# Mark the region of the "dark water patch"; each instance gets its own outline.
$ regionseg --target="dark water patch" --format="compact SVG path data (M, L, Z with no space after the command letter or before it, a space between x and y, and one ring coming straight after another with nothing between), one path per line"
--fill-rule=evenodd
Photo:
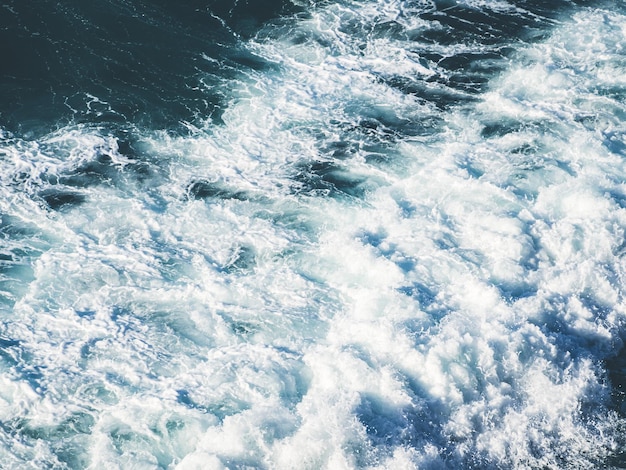
M193 408L197 408L198 406L192 399L188 391L183 389L179 389L181 390L177 390L177 399L178 403L185 405L186 407Z
M519 121L509 121L502 120L495 122L486 122L481 132L481 136L485 138L500 137L513 133L519 132L525 128L525 124Z
M15 366L19 363L20 349L20 341L12 339L4 338L0 338L0 357L2 361L6 364L10 366Z
M4 350L8 348L11 348L16 347L20 345L20 341L14 340L15 339L10 339L0 338L0 349Z
M501 120L495 121L487 118L480 120L484 127L481 132L482 137L487 138L495 138L518 133L526 133L528 137L528 143L519 148L527 147L529 145L538 146L537 139L544 136L552 136L558 139L565 141L569 140L568 132L561 123L555 120L546 119L532 120L518 120L505 118Z
M89 319L90 320L95 318L96 312L92 310L76 310L75 313L81 318Z
M360 402L355 411L358 419L364 426L369 439L374 448L374 455L369 456L375 459L388 457L396 445L409 448L420 448L434 446L444 451L440 454L447 464L438 465L433 468L470 468L459 465L455 442L445 433L444 426L449 418L449 410L440 400L432 397L422 384L412 378L412 374L398 369L398 378L404 383L404 388L412 399L410 404L401 406L390 405L388 401L374 393L362 393Z
M95 422L94 418L89 413L81 412L76 412L71 415L56 425L44 426L31 426L29 422L25 420L18 423L16 427L19 433L24 436L34 439L41 439L49 441L54 441L71 437L77 434L89 434L94 426Z
M397 143L407 137L420 136L431 136L441 131L443 119L432 114L423 115L418 118L404 118L397 116L390 110L376 110L365 107L361 104L352 106L347 109L354 117L350 120L340 121L332 120L329 133L327 130L313 134L318 143L320 160L327 161L338 166L349 167L353 157L364 158L366 162L375 166L383 166L401 168L406 162L406 157L397 149Z
M188 198L198 200L222 200L226 199L247 200L249 196L244 192L229 188L222 183L218 182L213 182L205 180L198 180L193 182L188 186L187 191Z
M348 140L338 140L336 141L328 142L323 145L319 150L323 153L329 155L330 158L335 159L344 160L352 157L358 152L359 148L359 143L354 141Z
M115 324L117 329L120 334L125 334L129 331L132 331L136 326L137 319L133 311L129 308L122 306L113 306L110 313L110 317L111 321ZM120 380L123 380L120 376Z
M605 131L602 133L603 139L602 144L612 153L623 156L626 156L626 141L625 134L620 132L612 131Z
M397 156L386 153L368 153L362 156L366 163L375 166L382 166L390 164L394 162Z
M423 284L418 283L414 283L410 285L398 288L398 291L405 295L417 300L421 307L426 308L430 307L431 305L435 303L437 294L434 290Z
M168 115L189 116L189 109L197 109L202 99L201 94L190 93L184 77L197 75L189 52L186 48L183 31L177 31L175 17L169 23L153 9L143 6L144 12L107 1L91 5L68 2L41 1L27 6L20 2L10 5L17 12L12 23L4 24L0 36L0 44L6 44L11 53L19 56L19 60L8 60L1 78L3 85L0 100L2 108L12 110L3 114L10 127L22 132L28 131L26 122L39 120L54 125L60 120L131 121L143 117L146 121L162 123ZM198 69L204 65L196 60Z
M100 148L88 149L90 157L79 161L72 167L62 165L60 170L48 169L40 175L41 180L52 187L44 190L40 194L49 204L51 208L55 209L65 204L79 204L82 192L75 189L84 189L94 186L101 185L123 187L129 182L144 183L150 180L151 187L162 179L165 172L161 171L164 165L168 164L167 159L160 159L151 152L144 143L123 131L112 129L107 130L98 128L97 131L104 131L106 138L117 135L123 136L110 146L104 145ZM77 149L71 145L69 149L53 140L52 143L44 141L38 146L40 151L48 155L57 157L61 160L67 157ZM28 180L28 175L24 178L16 179L16 184L22 184ZM90 129L86 128L85 133L89 136Z
M408 95L412 95L427 103L431 103L441 110L447 110L454 106L470 103L476 101L476 97L467 93L464 93L463 90L451 88L445 85L446 80L439 76L423 79L416 79L409 77L393 76L389 78L382 79L387 85L400 91ZM425 131L431 128L431 132L439 130L442 120L435 116L429 119L430 123L420 121L421 126Z
M377 140L385 142L393 142L400 134L399 130L406 122L400 119L388 118L382 114L378 116L366 117L360 120L354 130L369 137L375 137Z
M482 250L476 249L461 248L457 247L452 249L453 253L459 258L466 264L473 265L477 267L484 266L487 258L485 254Z
M621 434L617 434L620 438L614 450L605 461L605 468L626 468L626 366L626 348L622 347L614 356L607 359L604 362L611 388L610 401L610 409L617 413L618 418L620 421Z
M377 254L386 258L398 266L403 272L408 273L414 270L417 264L416 260L402 253L397 244L386 240L387 236L384 232L364 232L359 237L363 243L371 246L376 250Z
M34 241L36 245L39 245L41 241L40 237L41 233L39 229L31 223L23 220L21 218L4 213L0 213L0 238L5 240L21 238L19 239L30 239L31 245Z
M236 52L231 53L229 59L228 63L235 71L244 68L259 71L268 71L277 69L275 65L248 51L243 49Z
M459 244L455 237L450 233L442 233L432 240L433 242L438 249L446 251L451 250L458 248Z
M368 188L367 179L363 177L354 175L350 173L343 167L333 162L327 161L314 161L298 165L298 171L292 178L294 182L293 188L294 192L314 196L324 196L337 197L348 196L358 198L363 198Z
M485 172L483 168L481 168L479 162L469 157L467 157L457 161L457 165L459 169L462 169L466 171L468 176L471 178L477 179L484 175Z
M215 15L221 18L232 31L245 38L249 38L255 35L265 23L283 16L290 16L304 12L304 8L289 0L272 0L268 1L256 0L232 0L228 1L218 0L211 0L208 2L197 2L203 4Z
M403 218L412 218L417 212L417 207L411 202L403 198L396 198L396 202L401 211Z
M132 160L137 159L141 154L139 147L139 143L128 130L122 130L117 132L117 140L118 152L123 156Z
M605 192L605 194L618 206L624 210L626 207L626 192L618 189L613 189ZM614 255L622 255L626 253L626 239L619 248L614 251Z
M50 209L57 211L70 209L85 202L86 198L84 194L73 191L60 188L51 188L40 192L39 195L45 202Z
M388 235L385 230L381 230L377 232L366 231L362 233L359 237L364 244L370 245L375 248L378 248L386 239Z
M150 182L149 186L154 187L156 183L164 178L163 166L168 164L167 159L162 159L153 154L150 147L141 139L136 131L122 128L115 128L111 130L112 134L116 139L117 149L116 153L123 158L123 162L118 163L117 156L103 151L96 159L100 164L112 166L108 169L104 168L105 172L103 176L110 174L112 170L116 170L118 175L116 182L130 175L134 180L140 183Z
M465 52L445 57L438 61L437 65L448 71L454 71L461 70L467 73L475 72L489 74L494 74L505 69L504 56L497 52L487 51L485 52Z
M45 383L45 375L47 371L47 367L36 364L32 353L23 347L15 350L17 363L14 367L14 370L18 378L17 381L27 384L35 393L42 396L46 394L48 389Z
M479 52L466 52L445 57L437 62L438 67L446 71L448 73L439 73L438 77L438 81L445 84L450 88L471 94L475 94L484 92L491 78L503 70L507 64L502 54L497 51L481 51Z
M621 443L621 449L615 451L603 462L599 468L622 469L626 469L626 450L621 450L626 448L626 443ZM626 436L626 426L622 426L624 428L621 433Z
M517 1L514 7L505 8L491 7L487 5L475 6L466 5L453 1L443 0L433 2L433 6L418 14L420 18L427 21L427 26L411 31L405 31L405 36L414 43L413 51L419 54L421 64L434 73L430 76L395 78L389 81L390 86L419 97L443 109L473 101L472 97L483 93L487 88L491 79L506 68L518 45L546 38L559 19L573 10L575 3L565 0L550 3L548 7L545 3ZM449 55L442 51L442 46L451 51Z
M222 269L226 272L233 273L243 273L251 271L256 265L256 252L253 247L244 245L235 248L232 252L229 260L224 264Z
M84 343L80 349L80 360L79 364L82 368L87 369L89 361L97 357L97 353L101 339L102 338L92 338ZM86 315L82 318L92 319L92 316Z
M496 45L521 40L535 40L545 36L547 30L556 24L556 19L561 17L575 3L567 0L558 0L550 3L534 1L517 1L513 3L519 8L498 10L487 7L477 8L447 0L434 1L434 8L421 14L420 18L440 24L440 28L435 28L420 32L420 39L443 45L464 44L470 43L474 40L483 45Z
M231 324L231 331L235 334L240 337L246 338L255 333L259 330L258 326L249 322L233 321Z
M602 83L594 86L591 91L597 95L613 99L616 103L615 110L618 118L623 121L625 111L623 107L623 103L626 103L626 90L623 85L619 85ZM622 63L620 69L623 70L626 65L626 63ZM596 117L592 115L591 118Z
M413 136L428 135L432 133L429 126L430 120L419 121L399 116L393 112L385 110L365 109L361 109L360 113L362 117L357 125L364 134L374 136L383 141L393 141L400 136ZM427 129L426 133L423 129Z
M523 281L521 282L494 282L494 286L498 289L500 295L509 305L521 299L532 297L537 294L537 286L531 284Z
M412 407L397 407L389 404L384 398L371 393L365 393L361 395L360 404L356 407L355 412L356 416L363 425L371 442L375 447L391 449L396 446L403 445L409 446L414 443L415 437L415 423L412 421L416 414Z
M559 159L550 159L548 163L554 168L556 168L564 172L568 175L572 177L577 177L577 171L572 164L568 161L563 160Z
M341 159L353 155L357 150L362 149L369 151L387 151L393 148L393 144L404 137L427 135L432 134L431 126L436 117L432 115L422 115L417 119L401 116L390 106L375 107L359 103L345 107L345 111L354 118L350 121L335 121L331 122L333 130L341 135L341 140L328 143L325 133L320 136L320 149L330 158L334 158L334 152ZM379 77L378 81L386 83L386 79Z
M371 35L375 38L401 38L405 37L406 33L406 28L398 22L394 20L378 22L371 27Z
M585 293L575 296L567 296L555 294L546 299L540 316L529 321L540 328L543 332L557 348L555 361L560 364L568 364L588 360L598 362L613 355L617 340L608 340L604 332L604 326L608 326L606 318L613 310L599 302L590 295ZM576 312L572 312L572 300L578 300L587 311L582 313L583 317L591 315L594 320L581 320L590 323L588 327L575 321L580 315Z
M395 174L401 177L406 174L412 162L398 146L374 142L373 144L365 143L361 146L361 150L359 155L365 163L375 168L379 168L389 174ZM382 185L385 183L381 181Z
M85 453L85 442L81 442L80 440L76 439L77 442L73 442L74 440L65 439L58 442L52 448L54 454L61 463L65 464L68 468L75 469L88 468L90 463L90 459L87 453Z
M188 391L184 389L177 390L177 402L189 408L199 410L205 413L211 414L217 418L221 422L227 417L244 411L250 408L250 404L241 400L231 397L223 402L206 404L201 403L197 400L193 399Z
M79 188L86 188L91 186L100 184L111 185L120 178L120 165L115 164L110 156L106 154L101 154L96 156L95 160L83 163L79 166L67 174L58 177L59 183L68 186Z
M586 308L593 316L593 317L596 322L603 322L612 313L614 308L612 304L602 300L598 294L590 289L584 289L577 297L585 309ZM619 277L616 273L604 272L610 276L613 275L615 281L619 281Z
M550 2L546 2L542 0L514 0L512 3L524 9L539 19L552 20L558 20L562 18L564 12L567 12L576 7L591 7L600 5L604 3L608 3L613 4L613 2L607 2L595 0L555 0Z
M477 94L485 91L490 77L464 74L452 74L445 79L446 84L452 88L473 94Z
M71 0L60 3L52 0L41 0L29 3L9 0L0 16L0 54L3 58L3 67L0 73L0 118L4 127L24 135L34 131L40 133L68 122L135 123L144 127L178 129L182 121L193 122L196 118L219 117L225 105L223 96L216 88L245 68L260 69L265 61L244 50L232 28L251 34L265 22L296 9L291 2L210 2L195 0L176 5L165 1L125 1L110 0L94 3Z
M540 150L540 146L536 143L525 143L521 145L513 148L508 152L512 155L519 156L529 156L533 155L538 154ZM522 166L527 169L537 169L543 167L537 160L533 159L528 159L523 161Z

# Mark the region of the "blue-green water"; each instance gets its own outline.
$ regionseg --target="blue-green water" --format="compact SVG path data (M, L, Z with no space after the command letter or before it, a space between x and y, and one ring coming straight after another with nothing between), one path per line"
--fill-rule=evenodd
M626 14L624 2L465 0L450 1L226 2L105 1L96 3L35 1L0 3L0 468L293 469L624 468L626 451L624 390L626 175Z

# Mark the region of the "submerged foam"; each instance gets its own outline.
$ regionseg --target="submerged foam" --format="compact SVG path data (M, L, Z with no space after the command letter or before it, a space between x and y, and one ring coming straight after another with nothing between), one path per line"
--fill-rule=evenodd
M625 415L611 395L623 372L606 370L606 363L620 363L623 329L624 147L622 60L625 18L620 12L585 8L557 26L543 42L518 46L516 35L497 38L505 18L522 26L542 13L501 2L460 2L453 15L442 2L344 2L310 7L306 17L282 21L245 44L272 68L242 72L227 93L231 100L219 126L187 123L187 136L84 124L66 127L34 141L2 134L0 292L0 464L7 467L110 468L498 468L620 466ZM478 19L468 37L487 39L470 42L457 24L470 12ZM441 32L455 33L458 40L441 41Z

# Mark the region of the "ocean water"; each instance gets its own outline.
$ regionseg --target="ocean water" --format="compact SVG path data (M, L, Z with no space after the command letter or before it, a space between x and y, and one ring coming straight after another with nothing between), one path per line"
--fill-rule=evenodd
M0 14L0 469L559 469L626 468L626 3L622 1L445 0L227 1L104 0L100 2L2 0Z

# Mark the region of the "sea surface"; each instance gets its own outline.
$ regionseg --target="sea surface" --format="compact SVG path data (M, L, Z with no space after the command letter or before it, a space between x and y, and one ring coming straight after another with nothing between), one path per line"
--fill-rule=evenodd
M279 469L606 469L626 467L626 1L520 0L0 0L0 469Z

